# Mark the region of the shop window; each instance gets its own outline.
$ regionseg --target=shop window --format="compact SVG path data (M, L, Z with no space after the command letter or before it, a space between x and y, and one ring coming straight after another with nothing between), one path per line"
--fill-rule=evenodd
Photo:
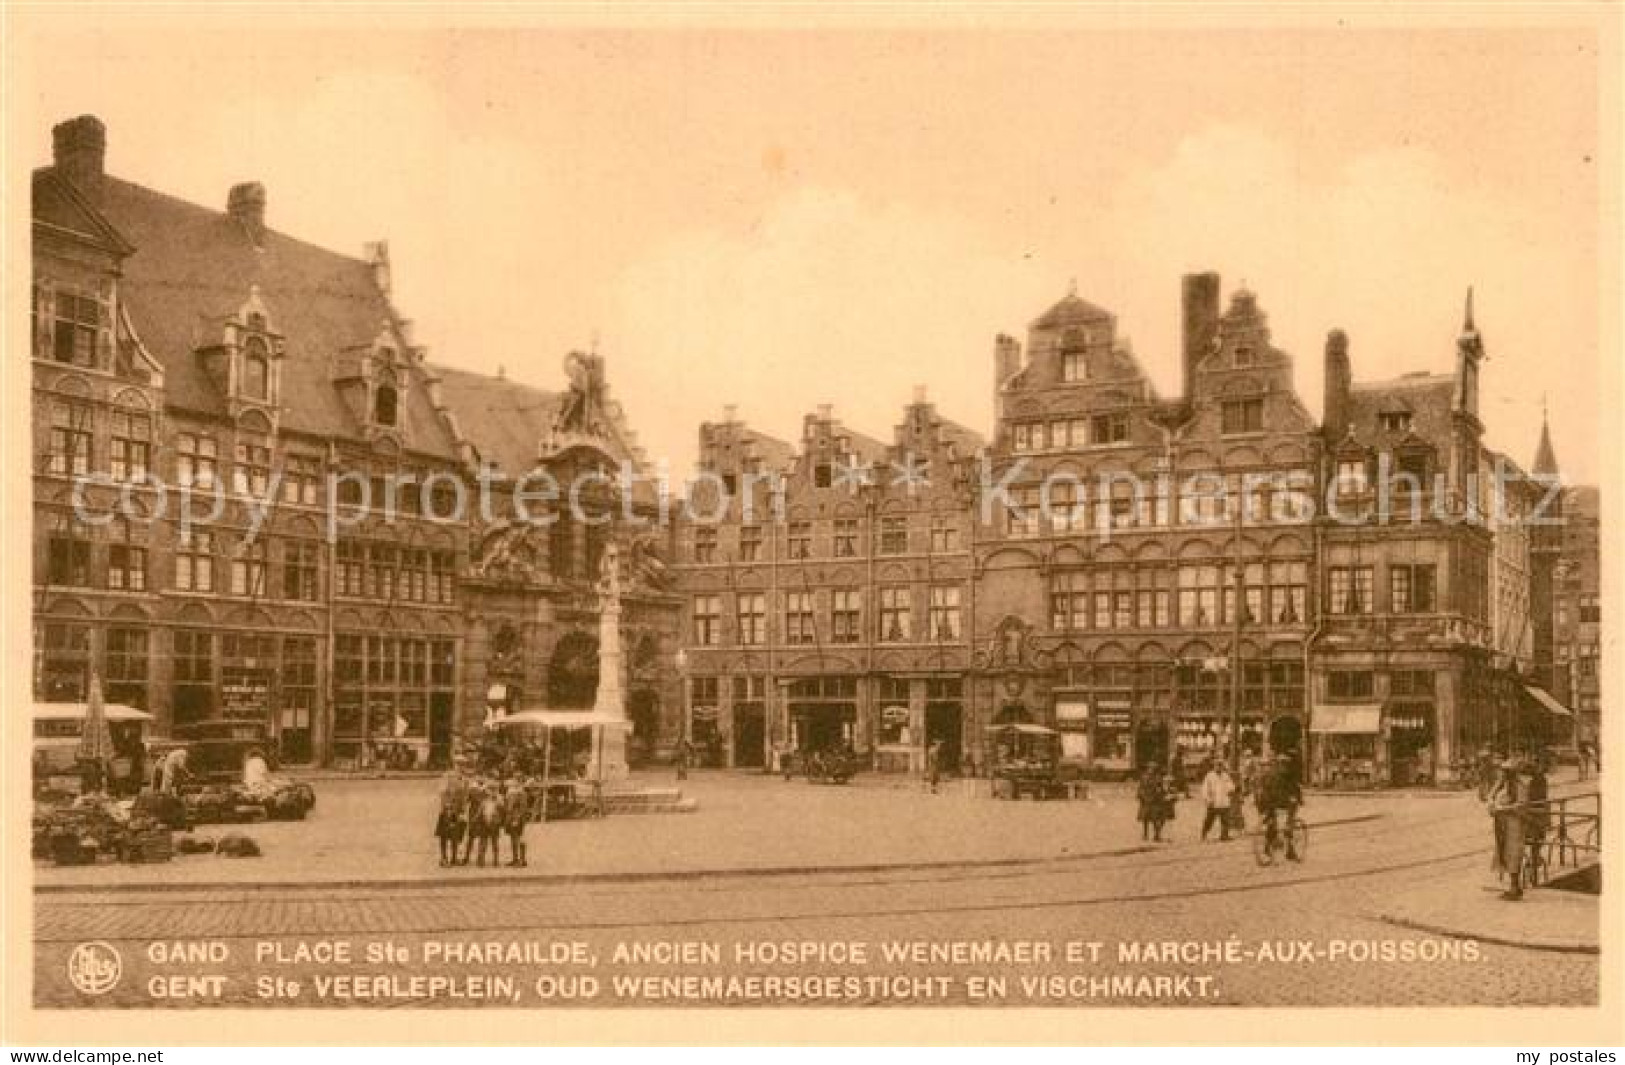
M903 678L882 677L878 680L877 695L880 717L877 729L877 743L884 745L904 745L910 742L909 728L910 708L909 681Z
M91 630L87 625L47 622L36 635L38 658L35 688L41 700L52 702L77 702L87 698L91 651Z
M1350 700L1371 699L1373 692L1373 675L1371 671L1362 671L1340 670L1327 673L1328 698L1334 700Z
M181 629L173 631L173 700L176 723L184 723L202 720L210 716L214 707L216 688L214 670L215 634L207 631Z
M107 701L144 709L150 706L148 692L150 631L144 628L110 627L105 632L106 647L104 661L106 687L104 693Z

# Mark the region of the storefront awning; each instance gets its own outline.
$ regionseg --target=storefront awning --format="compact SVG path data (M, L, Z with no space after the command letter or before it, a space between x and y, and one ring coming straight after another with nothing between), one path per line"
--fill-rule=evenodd
M1526 686L1525 691L1550 713L1558 716L1573 717L1572 712L1560 703L1546 691L1538 687Z
M1381 704L1354 704L1316 707L1310 719L1310 732L1323 734L1377 734L1380 730Z

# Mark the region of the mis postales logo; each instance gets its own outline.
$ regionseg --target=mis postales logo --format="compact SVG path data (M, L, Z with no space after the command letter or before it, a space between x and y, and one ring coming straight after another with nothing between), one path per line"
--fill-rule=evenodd
M75 989L84 994L94 996L105 994L116 986L122 974L122 960L118 951L111 945L103 941L92 941L78 944L71 953L67 962L67 974L70 982Z

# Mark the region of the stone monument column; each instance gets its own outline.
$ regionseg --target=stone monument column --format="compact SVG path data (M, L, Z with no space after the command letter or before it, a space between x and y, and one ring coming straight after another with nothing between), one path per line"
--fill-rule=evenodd
M612 539L605 547L599 574L599 678L593 710L595 717L627 723L624 682L624 654L621 644L621 579L617 544ZM599 730L601 750L593 752L595 765L601 761L605 783L625 780L629 773L626 757L627 727L612 724Z

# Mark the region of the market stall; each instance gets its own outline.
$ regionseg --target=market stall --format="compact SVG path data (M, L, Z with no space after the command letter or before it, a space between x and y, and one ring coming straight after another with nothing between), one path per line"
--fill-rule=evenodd
M987 726L994 755L990 784L994 798L1018 799L1027 794L1036 799L1066 798L1083 793L1083 785L1076 767L1063 766L1061 735L1057 730L1031 723L1007 723Z
M605 776L604 739L609 730L629 730L632 724L623 718L593 712L530 710L495 716L486 725L509 751L531 751L540 763L539 808L542 820L605 815L603 787Z

